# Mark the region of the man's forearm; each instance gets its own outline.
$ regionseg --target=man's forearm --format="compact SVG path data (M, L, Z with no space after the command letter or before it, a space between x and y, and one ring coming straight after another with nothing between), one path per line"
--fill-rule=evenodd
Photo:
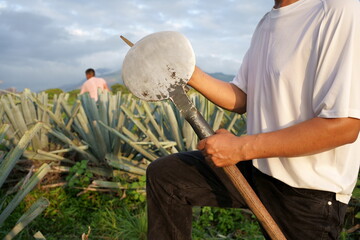
M280 130L272 132L248 136L248 142L245 149L246 158L249 159L275 157L294 157L314 154L326 151L356 141L360 128L360 120L351 118L323 119L325 118L315 118L299 124Z
M188 84L194 88L202 94L208 99L217 105L228 110L240 113L244 113L246 110L246 94L234 85L226 82L221 81L210 76L205 73L196 67L192 77Z
M214 162L216 166L221 167L233 165L241 161L263 158L280 157L294 157L314 154L326 151L356 141L360 128L360 120L352 118L340 118L334 119L315 118L284 129L272 132L253 135L249 135L237 137L224 129L218 130L216 134L200 141L197 148L201 150L206 158Z

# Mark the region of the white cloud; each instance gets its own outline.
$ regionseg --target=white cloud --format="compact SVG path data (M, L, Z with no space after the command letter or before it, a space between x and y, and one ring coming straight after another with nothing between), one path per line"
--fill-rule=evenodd
M100 1L91 0L85 1L79 1L65 0L61 1L25 0L15 0L13 1L0 1L0 50L1 54L0 63L0 77L4 82L1 86L15 86L20 90L25 86L30 86L34 90L39 90L46 87L57 87L61 83L77 81L83 79L83 69L89 66L96 68L106 68L115 71L120 70L123 58L128 50L127 46L120 40L119 35L123 35L134 42L151 33L159 31L172 30L181 31L192 42L199 65L208 72L222 72L234 75L242 60L243 55L248 47L252 33L257 23L266 11L271 8L272 2L268 0L256 0L252 1L242 0L221 2L213 0L204 1L196 0L171 1L165 0L146 0L120 1L116 0Z
M6 9L7 7L7 2L3 1L0 1L0 11L2 9Z

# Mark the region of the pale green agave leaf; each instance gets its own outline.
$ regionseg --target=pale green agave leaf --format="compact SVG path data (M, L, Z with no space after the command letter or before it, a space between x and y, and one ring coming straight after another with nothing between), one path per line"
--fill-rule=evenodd
M12 239L19 233L30 223L37 217L49 206L50 203L47 198L41 197L33 204L31 206L19 219L17 223L14 227L4 238L4 240L10 240Z
M49 165L45 163L38 170L29 180L23 187L23 188L19 190L10 202L2 212L1 211L0 218L0 226L2 225L7 218L30 191L35 187L50 170L50 166Z
M46 239L43 234L39 231L34 234L34 238L37 240L46 240Z
M17 161L23 153L33 137L43 126L43 124L42 123L38 123L29 130L27 130L15 148L14 148L6 155L5 159L1 162L0 167L0 189L8 176L16 164Z

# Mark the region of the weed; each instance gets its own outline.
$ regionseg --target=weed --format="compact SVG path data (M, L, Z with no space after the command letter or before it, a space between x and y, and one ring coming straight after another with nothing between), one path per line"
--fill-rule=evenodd
M78 162L73 166L70 169L69 174L66 178L69 187L75 187L73 186L80 187L84 187L89 185L90 184L90 180L93 175L87 168L88 160L83 160L79 162Z

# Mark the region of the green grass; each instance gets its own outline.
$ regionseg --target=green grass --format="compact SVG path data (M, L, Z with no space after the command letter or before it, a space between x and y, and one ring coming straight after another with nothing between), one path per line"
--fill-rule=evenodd
M34 221L22 232L14 239L20 240L33 239L33 234L40 230L48 240L66 240L81 239L81 234L88 232L88 226L91 227L90 239L146 239L137 237L146 234L146 228L144 228L146 220L145 215L145 204L140 204L135 208L131 208L117 195L103 194L91 192L78 196L76 195L77 191L61 188L57 188L44 192L38 189L30 193L5 224L0 231L0 239L13 227L16 221L25 210L38 196L44 196L50 200L50 206L44 211L43 215L39 217Z
M88 226L92 227L89 239L100 240L100 239L119 240L145 240L147 228L146 207L144 202L135 200L132 198L130 193L128 198L121 199L121 194L108 194L92 192L77 196L78 191L67 188L55 188L48 191L37 189L31 192L9 218L0 230L0 240L13 227L20 216L38 197L43 196L49 199L50 205L41 216L36 219L15 238L18 240L34 240L33 236L37 231L41 231L48 240L66 240L81 239L81 234L88 232ZM253 236L261 236L256 221L243 215L239 210L228 210L217 208L206 208L201 209L197 207L194 212L193 235L194 239L260 239Z
M0 240L14 226L17 220L21 215L35 200L41 196L48 198L50 202L50 206L15 238L18 240L34 240L33 236L37 231L41 231L48 240L68 240L81 239L81 233L87 233L89 225L91 227L90 240L146 240L147 223L145 202L135 197L134 193L128 192L124 199L122 193L107 194L103 193L91 192L77 196L79 190L58 187L47 191L36 189L30 193L20 205L16 208L14 212L0 229ZM193 240L212 239L221 239L236 240L244 239L259 240L264 239L260 231L258 224L253 216L238 209L229 209L205 207L201 208L194 208L193 235ZM350 240L359 239L359 232L350 234L343 233L342 240ZM347 226L348 228L355 225L359 220L348 215ZM357 203L358 191L352 200ZM354 213L358 213L358 208L353 208Z

